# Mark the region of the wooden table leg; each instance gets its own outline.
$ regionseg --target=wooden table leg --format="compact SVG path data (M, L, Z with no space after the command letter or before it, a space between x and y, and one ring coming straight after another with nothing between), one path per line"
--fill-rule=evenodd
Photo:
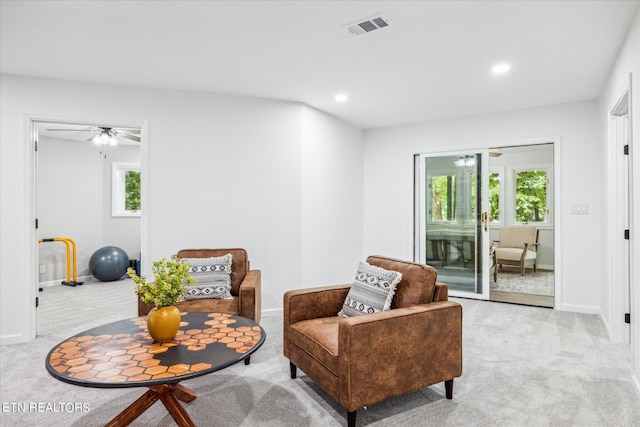
M187 403L193 401L196 397L195 393L190 389L180 384L166 384L158 386L150 386L149 390L109 422L105 427L118 427L127 426L159 400L162 402L179 427L195 427L195 423L178 401L179 400Z
M195 423L179 402L174 393L177 387L174 383L167 385L149 387L156 392L158 396L179 427L196 427Z
M110 421L106 425L106 427L114 427L127 426L137 418L156 402L159 398L158 394L153 390L149 390Z
M175 384L173 391L174 396L178 399L186 403L193 401L196 397L195 393L190 389L180 384Z

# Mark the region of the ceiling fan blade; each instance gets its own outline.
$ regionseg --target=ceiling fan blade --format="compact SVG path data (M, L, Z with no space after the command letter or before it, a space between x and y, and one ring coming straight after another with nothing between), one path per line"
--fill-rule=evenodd
M120 136L137 142L141 142L141 141L140 137L135 135L131 135L127 133L121 132L117 132L117 136Z
M139 134L141 133L140 129L131 128L113 128L111 129L117 132L133 134Z
M94 131L94 129L46 129L46 131L55 131L74 132L81 132L90 131Z

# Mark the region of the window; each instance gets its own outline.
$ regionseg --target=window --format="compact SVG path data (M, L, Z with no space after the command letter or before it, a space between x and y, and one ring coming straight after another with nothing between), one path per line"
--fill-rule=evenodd
M436 175L426 177L429 187L427 197L428 215L426 219L430 222L456 222L463 223L469 221L473 221L476 210L476 187L475 156L459 157L469 164L455 164L453 173L441 172Z
M549 199L550 175L549 169L538 169L536 170L529 169L525 170L514 170L515 200L515 223L526 224L530 223L539 224L550 224L550 211L548 203Z
M502 214L504 211L504 194L505 188L503 176L504 176L503 167L492 167L489 176L489 220L492 225L502 226L504 223L504 219Z
M435 176L431 177L431 182L429 186L431 190L431 198L430 218L431 222L452 221L454 216L455 204L455 181L456 177L452 175L444 175L442 176Z
M112 216L119 217L140 216L141 202L140 167L140 163L134 163L114 162L112 170Z

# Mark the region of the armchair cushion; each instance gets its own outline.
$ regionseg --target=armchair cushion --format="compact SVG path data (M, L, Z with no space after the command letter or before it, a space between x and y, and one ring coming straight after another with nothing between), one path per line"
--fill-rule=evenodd
M520 261L522 258L523 248L510 248L497 248L495 251L497 258L504 262L504 260L511 261ZM524 260L535 260L537 256L536 252L531 250L527 250L525 254Z
M338 344L339 322L345 318L338 316L333 317L319 318L306 320L298 322L292 325L291 330L291 340L296 343L309 354L311 355L327 369L337 376L338 374Z
M395 308L407 307L412 305L429 303L435 300L436 283L437 273L436 269L428 265L415 263L409 263L405 261L387 257L373 255L367 258L367 263L389 270L398 271L402 273L402 280L397 284L395 295L392 302L392 309ZM446 292L443 300L447 299Z
M359 262L358 269L354 281L344 301L342 308L338 313L339 316L348 317L374 313L390 309L397 284L402 280L402 273L396 271L392 271L363 262Z
M536 227L530 226L517 226L513 227L501 227L499 247L504 248L518 248L522 250L524 243L533 243L537 242L537 231Z
M240 286L244 281L246 276L250 270L250 265L246 250L238 248L231 249L183 249L178 252L178 258L198 258L219 257L228 254L232 255L231 288L231 294L234 296L238 296L240 291Z
M191 263L189 271L190 275L197 281L194 285L189 286L184 298L185 300L204 299L212 298L217 299L233 299L231 292L231 276L232 254L228 254L219 257L197 258L181 258L180 263Z

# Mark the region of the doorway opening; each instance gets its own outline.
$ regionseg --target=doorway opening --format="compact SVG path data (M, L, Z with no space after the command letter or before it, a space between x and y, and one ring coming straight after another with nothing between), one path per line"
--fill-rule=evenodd
M118 126L114 124L45 120L34 120L32 133L36 150L34 165L35 179L34 197L37 222L36 237L36 254L38 285L37 292L53 292L67 281L69 265L73 271L75 287L64 292L81 292L88 287L100 283L92 274L89 264L90 258L98 249L108 246L121 248L134 266L140 260L142 251L140 204L141 125ZM115 181L121 171L117 166L125 164L129 170L137 170L137 177L130 175L128 186L137 187L137 197L122 191ZM77 247L75 252L67 253L65 245L50 241L56 238L72 239ZM123 197L130 199L117 206L131 208L118 210L113 207ZM42 329L36 317L36 333L41 335ZM68 310L60 310L60 317L69 315ZM101 137L115 139L101 141ZM128 193L136 193L135 187ZM138 202L137 209L132 208Z
M612 307L611 337L613 341L629 344L631 340L630 316L631 308L631 280L632 274L631 265L630 220L632 216L632 188L630 154L631 148L631 123L629 95L630 91L627 88L611 112L609 125L611 142L614 152L613 161L615 166L614 179L614 205L616 209L613 222L613 251L616 255L612 257L613 262L612 273L611 307Z
M489 157L489 178L490 254L491 259L490 284L490 300L497 301L554 308L555 302L555 230L554 211L555 207L554 190L554 143L541 143L543 144L501 147L495 151L500 154Z

